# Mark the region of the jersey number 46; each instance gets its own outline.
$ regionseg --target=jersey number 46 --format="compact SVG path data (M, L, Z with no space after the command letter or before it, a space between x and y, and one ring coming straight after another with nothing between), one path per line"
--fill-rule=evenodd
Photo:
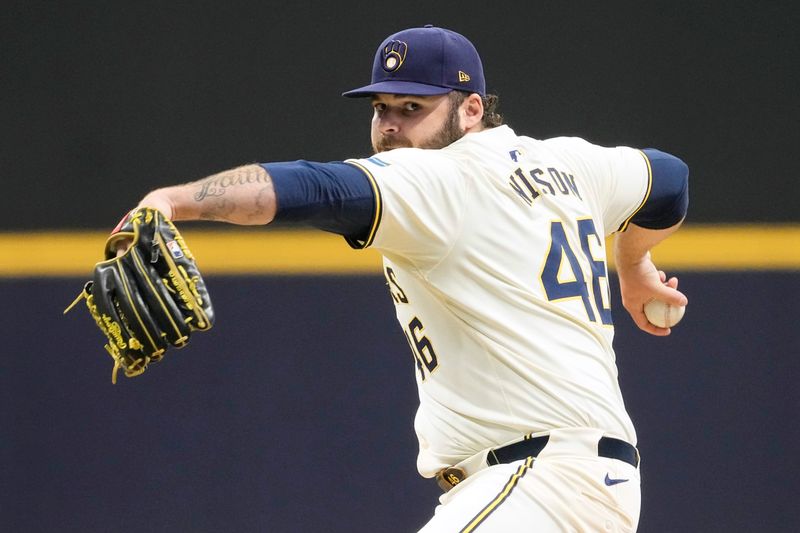
M588 319L592 322L608 325L613 324L610 303L610 297L607 279L607 270L602 243L591 218L577 220L578 233L580 244L580 251L588 263L590 283L587 279L578 257L570 243L561 221L552 221L550 226L551 244L541 272L540 278L548 300L553 302L577 298L581 299Z

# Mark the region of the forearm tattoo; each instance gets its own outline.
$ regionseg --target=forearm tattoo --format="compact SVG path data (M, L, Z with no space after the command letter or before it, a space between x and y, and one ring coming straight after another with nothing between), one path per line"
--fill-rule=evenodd
M269 178L263 168L253 165L249 165L222 172L203 179L196 182L200 189L194 195L195 201L199 202L208 197L219 196L223 196L229 188L257 183L269 183Z
M270 203L264 199L270 197L271 189L271 181L269 176L263 168L256 165L247 165L219 173L200 180L193 184L196 188L192 198L200 205L200 218L207 220L217 220L228 221L235 219L241 222L260 219L267 211ZM236 191L246 186L247 191Z

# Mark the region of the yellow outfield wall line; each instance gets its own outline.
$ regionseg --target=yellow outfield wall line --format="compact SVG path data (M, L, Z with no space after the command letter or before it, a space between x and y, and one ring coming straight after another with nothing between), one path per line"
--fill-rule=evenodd
M244 230L206 230L184 225L181 230L203 273L235 275L257 274L298 275L343 274L381 274L381 262L379 254L373 250L353 251L340 237L322 232L266 229L262 231ZM654 249L653 255L658 267L671 271L800 270L800 224L794 225L761 225L687 226ZM107 233L100 231L65 232L14 232L0 233L0 277L88 276L95 262L100 260Z

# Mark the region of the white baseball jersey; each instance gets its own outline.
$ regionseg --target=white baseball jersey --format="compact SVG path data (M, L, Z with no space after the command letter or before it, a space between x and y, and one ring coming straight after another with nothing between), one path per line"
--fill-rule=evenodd
M507 126L469 134L442 150L400 149L349 162L362 167L373 180L380 202L370 236L362 245L374 247L384 255L384 269L399 321L413 353L420 400L414 426L419 440L418 470L425 478L484 449L521 438L525 434L559 428L596 428L636 445L635 431L624 405L617 380L604 237L624 226L646 199L650 186L649 162L641 151L626 147L603 148L577 138L534 139L517 135Z

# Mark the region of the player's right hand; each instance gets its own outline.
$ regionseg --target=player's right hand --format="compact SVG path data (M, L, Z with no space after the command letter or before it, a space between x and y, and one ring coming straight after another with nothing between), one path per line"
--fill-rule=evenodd
M618 265L618 274L623 305L629 313L637 327L646 332L658 336L665 336L671 334L671 328L664 328L656 326L649 322L644 312L644 305L652 299L660 300L670 305L681 306L687 305L689 299L677 289L679 281L677 277L668 278L665 272L656 268L649 253L636 264Z

